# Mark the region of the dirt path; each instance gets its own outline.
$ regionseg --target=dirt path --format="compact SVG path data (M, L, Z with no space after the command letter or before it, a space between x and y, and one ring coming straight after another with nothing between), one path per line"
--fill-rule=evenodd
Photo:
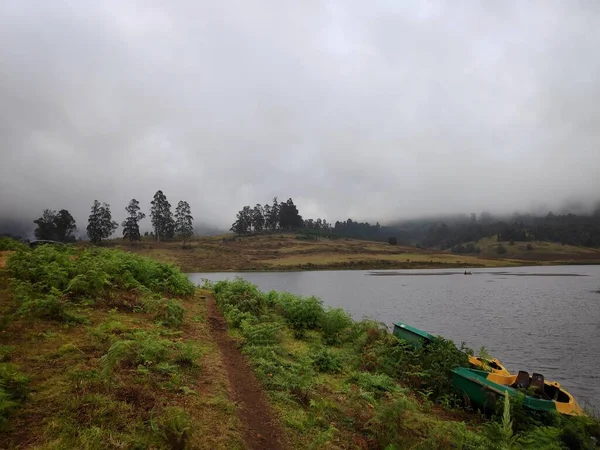
M235 342L227 333L227 325L211 296L207 296L207 302L211 332L215 341L219 346L232 390L232 398L240 407L240 420L245 426L244 435L246 443L249 449L258 450L280 450L284 449L283 440L283 434L280 427L273 419L273 415L259 383L255 376L246 359L241 353Z

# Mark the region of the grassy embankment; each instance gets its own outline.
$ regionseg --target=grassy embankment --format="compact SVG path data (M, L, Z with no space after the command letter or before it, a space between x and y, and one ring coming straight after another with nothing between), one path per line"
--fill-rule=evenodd
M229 397L229 385L218 348L210 335L205 301L200 299L201 294L176 268L122 252L92 249L80 250L43 246L33 251L3 252L0 278L0 448L72 449L139 448L243 448L235 404Z
M6 269L0 269L0 448L245 448L244 423L225 366L224 355L208 323L207 303L212 301L207 291L196 290L176 268L118 251L45 247L32 251L25 249L11 254ZM281 293L261 293L252 285L240 280L215 284L211 288L236 340L250 361L284 428L284 440L292 448L461 448L466 449L511 448L540 449L595 448L590 435L599 435L597 420L553 415L526 416L518 402L511 402L512 425L506 416L490 422L477 414L465 412L450 390L449 368L467 363L466 354L440 338L426 355L410 349L388 333L383 326L369 321L354 322L342 310L325 310L318 300Z
M285 293L262 293L253 285L242 280L215 283L212 287L217 303L267 391L282 419L294 448L479 449L536 449L595 448L593 435L600 438L600 427L595 419L566 417L555 414L529 414L524 411L519 401L511 401L509 415L502 415L502 401L498 405L498 412L489 423L484 417L461 409L462 399L455 396L451 388L450 368L468 365L467 354L456 348L452 342L440 338L425 352L413 349L389 334L385 326L369 321L355 322L341 309L325 309L317 298L303 298Z
M189 248L183 249L179 242L154 242L144 239L140 245L131 246L121 240L110 241L109 245L176 264L185 272L262 270L373 269L461 268L470 267L505 267L527 265L569 264L578 263L587 264L600 262L600 250L540 242L532 242L533 250L527 250L527 243L502 243L507 250L507 254L499 255L496 250L499 243L492 239L481 240L476 244L483 251L477 255L456 255L449 251L439 252L403 246L392 246L386 243L348 239L337 239L303 240L292 234L277 234L237 238L231 241L230 237L198 237L191 241Z

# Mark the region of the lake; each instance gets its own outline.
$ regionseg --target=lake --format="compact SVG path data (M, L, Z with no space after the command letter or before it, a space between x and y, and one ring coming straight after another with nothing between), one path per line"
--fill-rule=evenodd
M466 275L460 270L336 271L216 273L188 274L194 282L201 283L203 278L216 281L240 276L258 285L261 290L282 290L305 296L314 295L321 298L325 305L344 308L357 319L367 316L391 326L394 321L399 320L429 332L452 339L459 345L462 341L475 350L484 346L489 353L502 361L512 371L523 370L542 373L548 379L558 381L573 394L581 405L600 410L600 266L554 266L486 269L473 269L473 275Z

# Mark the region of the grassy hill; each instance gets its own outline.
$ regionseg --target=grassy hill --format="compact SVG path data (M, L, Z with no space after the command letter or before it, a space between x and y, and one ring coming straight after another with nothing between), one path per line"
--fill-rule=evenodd
M405 345L390 334L385 326L368 320L355 322L341 309L326 309L315 297L305 298L286 293L264 293L243 280L226 281L196 289L176 267L117 250L43 246L9 253L0 274L0 449L282 449L286 448L375 449L479 449L504 448L560 450L567 448L593 449L600 432L598 421L592 418L526 414L518 401L498 402L496 412L486 417L463 409L463 399L452 394L449 375L452 367L468 365L467 355L451 342L438 337L425 351Z
M483 249L480 254L461 255L452 253L420 249L415 247L393 246L386 243L348 239L335 239L305 240L294 234L276 234L242 237L223 236L211 237L196 237L184 250L179 242L156 242L145 240L134 246L120 240L109 241L109 245L176 264L184 271L287 270L333 269L387 269L497 267L543 264L600 263L600 250L581 247L563 246L557 244L532 242L533 250L527 250L526 243L517 243L513 246L506 242L501 244L507 249L507 254L499 255L495 249L499 243L492 239L480 240L476 245Z

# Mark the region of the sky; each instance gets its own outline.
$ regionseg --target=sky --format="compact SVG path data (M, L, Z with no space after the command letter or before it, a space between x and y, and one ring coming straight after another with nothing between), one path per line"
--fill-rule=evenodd
M189 201L196 222L228 229L241 206L292 198L306 219L390 221L426 215L488 211L499 212L557 207L566 202L593 204L600 196L600 2L546 0L489 2L473 1L244 0L100 1L3 0L0 4L0 220L34 221L45 208L70 210L83 231L93 199L109 203L116 221L123 221L128 200L136 198L147 213L154 193L161 189L174 207L180 199Z

